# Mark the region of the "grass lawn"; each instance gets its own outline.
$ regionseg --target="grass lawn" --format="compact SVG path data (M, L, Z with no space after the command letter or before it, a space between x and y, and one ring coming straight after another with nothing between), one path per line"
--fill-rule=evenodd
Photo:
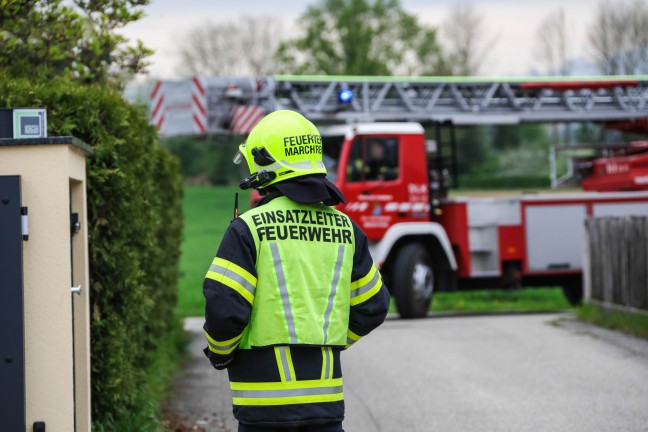
M234 194L239 191L239 211L243 213L248 207L250 193L241 191L236 187L205 187L193 186L184 188L184 202L183 206L184 220L184 234L180 264L181 272L179 287L179 293L178 312L180 316L202 316L204 312L204 299L202 293L202 283L205 275L214 257L221 239L233 216Z
M586 322L603 327L624 332L636 336L648 339L648 315L633 313L620 310L606 309L593 304L586 304L576 310L577 317Z
M202 281L219 245L221 238L229 224L233 214L234 193L238 191L238 187L202 187L194 186L184 188L185 195L183 208L185 220L184 237L182 246L181 267L182 274L179 286L179 297L178 312L180 316L202 316L204 312L204 300L202 294ZM478 312L491 311L540 311L570 309L559 288L535 288L515 291L495 290L485 290L435 294L431 310L440 312L453 311ZM239 196L240 213L248 208L249 193L241 192Z
M517 290L486 290L440 293L434 294L431 310L433 312L447 312L451 311L464 312L507 311L550 311L570 309L571 307L563 295L561 288L548 287L546 288L533 288Z

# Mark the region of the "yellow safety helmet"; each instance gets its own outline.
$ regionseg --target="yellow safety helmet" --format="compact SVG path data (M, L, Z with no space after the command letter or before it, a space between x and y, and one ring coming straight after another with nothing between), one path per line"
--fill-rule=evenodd
M241 144L238 152L234 159L234 163L241 163L244 158L248 165L251 175L242 181L240 185L242 189L255 188L262 188L284 180L311 174L327 174L326 169L322 160L322 140L319 132L313 123L297 112L288 110L278 110L264 117L251 131L245 143Z

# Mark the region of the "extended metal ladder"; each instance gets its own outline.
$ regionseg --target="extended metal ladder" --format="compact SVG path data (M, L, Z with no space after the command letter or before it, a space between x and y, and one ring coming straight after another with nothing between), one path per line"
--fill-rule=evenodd
M189 134L245 132L245 128L236 128L231 125L254 125L248 120L279 109L294 109L316 122L403 121L416 121L425 125L436 124L468 125L483 124L516 124L522 122L623 121L648 117L648 76L572 77L542 77L493 79L473 77L371 77L345 76L271 76L262 78L246 77L194 77L186 80L157 82L151 94L151 121L166 136ZM338 95L339 90L351 90L353 97L349 103L339 102Z
M307 76L276 76L263 79L260 94L263 105L269 111L280 109L293 109L316 121L415 121L423 123L451 123L457 125L492 124L514 124L522 122L558 122L631 120L648 116L648 76L572 77L549 78L545 77L492 79L472 77L329 77ZM350 103L345 104L338 101L338 92L342 89L350 89L354 95Z

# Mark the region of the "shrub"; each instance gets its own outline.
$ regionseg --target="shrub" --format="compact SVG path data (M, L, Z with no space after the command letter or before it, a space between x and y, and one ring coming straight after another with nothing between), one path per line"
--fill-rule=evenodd
M97 430L116 430L130 418L144 419L142 424L131 425L138 431L157 429L156 414L158 395L142 403L147 394L154 393L149 384L151 364L161 364L158 353L168 353L177 321L174 316L182 222L181 207L181 178L179 162L160 146L156 132L149 124L144 109L128 104L115 89L97 85L83 85L61 78L47 81L16 78L0 72L0 106L15 107L29 106L48 108L48 135L72 135L94 147L94 155L88 158L88 216L91 280L90 290L93 427Z

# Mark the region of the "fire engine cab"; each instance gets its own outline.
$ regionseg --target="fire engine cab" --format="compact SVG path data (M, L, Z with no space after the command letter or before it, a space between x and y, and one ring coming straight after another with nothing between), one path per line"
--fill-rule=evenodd
M571 193L523 194L482 198L448 196L449 183L457 184L457 163L453 128L468 125L587 121L648 130L648 76L527 78L491 79L479 77L370 77L274 76L270 77L195 77L189 80L157 82L151 92L151 122L164 134L247 133L264 114L283 108L298 111L317 124L322 132L324 157L330 179L336 183L349 202L338 206L363 228L371 242L371 252L395 298L400 315L409 319L426 315L434 292L460 289L466 287L560 285L569 301L576 304L582 297L583 220L591 216L648 215L648 155L637 149L602 160L592 159L580 170L588 178L582 183L587 192ZM424 126L437 137L434 141L426 141Z
M338 208L350 216L365 232L371 242L371 252L395 298L402 317L420 317L427 312L433 292L471 287L534 286L561 285L569 302L576 303L582 298L582 270L583 220L588 217L640 214L648 215L648 192L524 194L489 198L462 197L446 198L441 193L444 180L436 170L430 170L437 155L428 152L423 127L417 123L363 123L321 128L325 161L330 179L336 183L348 200Z

